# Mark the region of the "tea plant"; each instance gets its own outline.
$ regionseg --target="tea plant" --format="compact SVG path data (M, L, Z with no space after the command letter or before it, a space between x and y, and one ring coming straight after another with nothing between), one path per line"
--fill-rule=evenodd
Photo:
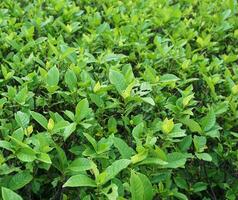
M238 10L237 0L129 0L125 1L111 0L1 0L0 5L0 186L0 195L3 200L78 200L120 200L127 199L136 200L169 199L236 200L238 196L238 124Z

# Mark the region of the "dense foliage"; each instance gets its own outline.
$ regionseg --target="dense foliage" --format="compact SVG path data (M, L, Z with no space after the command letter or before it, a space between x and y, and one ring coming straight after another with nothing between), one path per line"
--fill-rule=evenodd
M235 0L75 0L1 0L0 5L0 174L1 199L6 200L38 200L74 200L78 199L89 200L117 200L130 199L134 200L171 199L235 200L238 196L238 67L238 6Z

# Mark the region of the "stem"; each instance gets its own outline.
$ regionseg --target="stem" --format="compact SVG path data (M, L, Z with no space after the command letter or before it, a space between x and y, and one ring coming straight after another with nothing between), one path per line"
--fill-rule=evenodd
M202 162L202 164L203 166L206 179L209 185L210 191L211 191L213 200L217 200L216 194L215 193L212 187L212 184L207 174L207 171L205 162Z
M53 198L55 200L61 200L62 196L63 189L62 185L63 186L62 182L58 187L58 188Z

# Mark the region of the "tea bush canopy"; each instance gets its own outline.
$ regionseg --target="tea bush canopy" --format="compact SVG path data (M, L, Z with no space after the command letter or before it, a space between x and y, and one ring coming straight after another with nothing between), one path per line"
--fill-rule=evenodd
M186 200L236 200L238 196L238 63L238 9L237 0L113 0L1 0L0 5L0 187L0 199L5 200Z

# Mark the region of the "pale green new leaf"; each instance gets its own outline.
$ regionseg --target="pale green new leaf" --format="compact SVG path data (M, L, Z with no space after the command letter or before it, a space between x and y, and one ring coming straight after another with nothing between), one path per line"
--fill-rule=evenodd
M162 124L162 132L166 134L168 134L173 130L174 126L174 124L173 119L170 119L170 120L167 118L166 117Z

